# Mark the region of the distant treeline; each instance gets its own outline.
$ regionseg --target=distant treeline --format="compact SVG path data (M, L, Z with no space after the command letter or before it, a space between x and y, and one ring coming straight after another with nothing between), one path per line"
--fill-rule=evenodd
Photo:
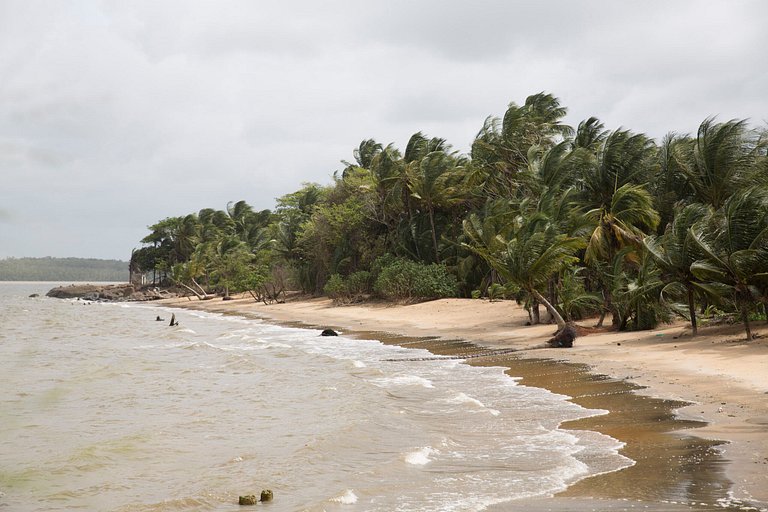
M61 258L46 257L42 258L9 258L0 260L0 281L109 281L128 282L128 263L120 260L110 260L75 258Z

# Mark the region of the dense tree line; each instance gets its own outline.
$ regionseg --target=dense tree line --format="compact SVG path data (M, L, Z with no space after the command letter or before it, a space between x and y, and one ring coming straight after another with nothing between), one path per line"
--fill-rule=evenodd
M370 139L362 141L329 185L305 184L299 190L278 199L274 211L255 211L243 201L228 205L226 211L208 209L182 217L168 218L154 225L133 257L131 265L183 285L201 296L216 291L249 290L258 298L274 299L281 289L292 286L313 294L325 293L342 302L375 294L400 300L457 295L514 298L526 306L533 322L549 321L564 322L595 314L600 325L608 315L616 329L646 329L679 314L690 320L695 334L699 315L716 312L738 316L751 338L750 321L765 314L768 292L768 143L765 131L750 127L746 121L705 119L693 135L670 133L659 142L626 129L607 130L596 117L581 122L575 129L562 123L566 110L554 96L540 92L527 98L523 105L510 104L503 116L486 118L467 155L455 152L446 140L416 132L402 150Z
M128 278L128 263L123 261L75 258L61 258L46 257L42 258L11 258L0 260L0 281L88 281L111 282L125 282Z

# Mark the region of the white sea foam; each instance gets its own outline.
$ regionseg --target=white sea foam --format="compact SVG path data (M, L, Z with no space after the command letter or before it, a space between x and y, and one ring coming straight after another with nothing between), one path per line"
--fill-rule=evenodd
M421 386L425 388L434 388L432 381L423 377L412 375L394 375L396 376L376 379L373 382L378 385L383 387L402 386Z
M358 501L358 497L351 489L347 489L345 492L340 495L330 499L329 501L336 503L345 504L353 504Z
M438 452L430 446L427 446L411 452L407 453L404 457L406 463L413 465L425 465L432 461L430 455Z
M353 366L356 368L364 368L368 366L363 362L358 360L354 360L356 361L353 361Z
M449 403L461 404L465 403L477 405L479 407L485 408L487 406L480 401L460 391L454 398L448 400Z

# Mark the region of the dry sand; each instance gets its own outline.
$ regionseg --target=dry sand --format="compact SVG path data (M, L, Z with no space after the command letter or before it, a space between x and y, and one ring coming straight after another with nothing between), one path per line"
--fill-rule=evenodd
M562 379L563 369L542 370L540 366L523 380L524 384L536 385L572 396L578 404L612 410L614 421L589 420L567 428L595 428L627 443L624 453L638 461L639 468L613 476L568 492L568 496L616 498L615 493L626 496L626 489L638 477L672 478L683 469L667 468L669 475L660 474L674 457L671 453L686 444L687 457L696 459L690 464L699 464L715 443L698 439L691 441L691 433L705 439L726 441L719 447L728 463L725 469L735 498L746 500L762 509L768 508L768 324L753 325L759 339L747 342L740 325L700 328L699 336L691 338L688 326L682 322L650 331L620 333L602 331L579 337L572 349L549 349L518 352L512 358L552 359L572 363L590 370L590 378ZM285 324L296 324L347 331L385 333L413 337L435 337L445 340L465 340L477 345L495 348L527 347L542 343L553 334L553 325L527 326L528 314L512 301L489 302L482 300L448 299L410 305L370 304L336 307L328 299L310 299L266 306L249 298L228 301L202 301L178 299L159 301L164 305L254 316ZM594 381L605 380L595 374L611 377L610 386L622 381L641 403L628 406L626 394L615 404L606 399L615 391L589 392ZM663 433L665 437L648 437L673 428L700 427L676 436ZM676 418L653 418L663 410L662 403L677 410ZM671 420L679 423L665 423L666 428L642 428L642 423ZM654 448L661 458L657 460L644 456ZM525 366L513 368L512 373L525 372ZM579 323L587 328L595 324L592 320ZM567 510L570 497L561 497Z

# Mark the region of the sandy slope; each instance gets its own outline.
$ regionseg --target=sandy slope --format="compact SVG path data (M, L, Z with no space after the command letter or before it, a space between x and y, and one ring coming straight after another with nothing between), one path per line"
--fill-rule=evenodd
M596 372L630 380L648 388L643 392L659 397L683 400L694 404L680 411L685 416L706 421L710 424L696 432L702 436L730 441L725 448L725 456L732 461L727 474L733 480L736 497L768 503L768 328L765 324L755 325L754 330L763 336L747 343L740 326L704 327L694 339L683 322L656 330L630 333L598 332L578 338L573 349L550 349L529 351L530 357L548 357L591 365ZM335 307L326 299L313 299L266 306L249 298L225 302L220 300L202 302L179 299L161 302L168 305L253 315L285 323L298 322L314 326L361 331L380 331L409 336L436 336L453 339L462 339L494 348L525 347L541 343L553 334L554 325L526 326L527 313L511 301L490 303L482 300L450 299L398 306L375 304ZM590 327L594 320L581 323Z

